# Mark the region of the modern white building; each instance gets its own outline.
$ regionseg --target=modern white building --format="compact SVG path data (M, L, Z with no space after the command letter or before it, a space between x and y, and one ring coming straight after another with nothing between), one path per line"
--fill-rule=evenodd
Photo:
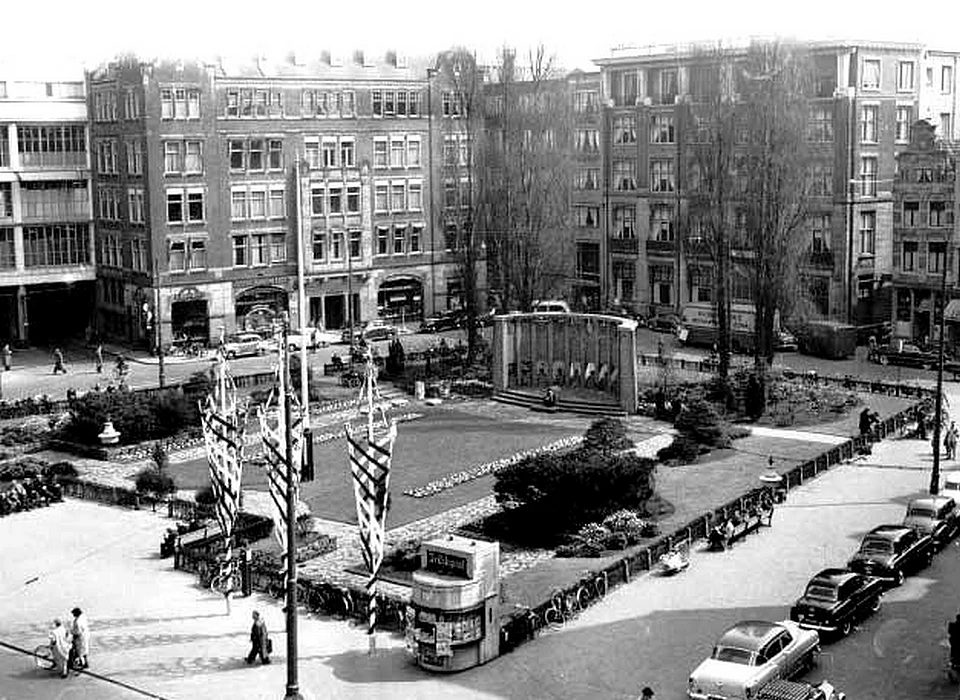
M90 326L95 306L95 267L88 146L88 133L83 72L80 66L64 74L34 75L19 67L0 65L0 343L40 345L59 343L70 337L82 336Z

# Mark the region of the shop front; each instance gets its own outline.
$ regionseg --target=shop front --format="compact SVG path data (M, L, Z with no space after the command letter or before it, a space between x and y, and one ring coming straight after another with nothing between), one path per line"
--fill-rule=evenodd
M378 317L400 325L422 321L424 316L423 301L423 284L419 279L412 277L403 277L386 280L381 284L377 294L377 305Z
M171 330L174 341L188 340L206 344L210 342L209 303L204 294L194 287L188 287L179 291L171 302Z
M279 287L273 286L255 286L236 293L234 310L237 329L261 332L270 330L281 315L289 310L289 295L287 291Z

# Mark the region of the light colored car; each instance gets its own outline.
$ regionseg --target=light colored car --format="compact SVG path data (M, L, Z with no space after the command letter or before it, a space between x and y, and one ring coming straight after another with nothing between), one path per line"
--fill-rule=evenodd
M956 500L960 500L960 470L947 473L944 477L944 481L942 489L942 495L953 497Z
M228 359L233 359L239 357L261 355L267 352L267 344L263 340L259 334L251 332L244 332L233 335L226 339L223 346L223 352Z
M569 306L564 300L543 300L535 303L533 307L533 313L572 313Z
M816 631L803 629L793 621L786 620L781 622L749 621L740 622L730 628L720 637L710 657L704 661L691 673L688 683L688 697L694 700L752 700L763 686L776 679L791 679L816 663L820 650L820 638Z
M289 331L287 335L287 346L291 352L299 351L305 343L307 349L312 350L318 347L325 347L326 343L322 338L319 331L315 328L307 328ZM329 338L329 334L322 337ZM338 339L340 334L337 334Z
M903 524L919 531L932 537L937 547L942 548L957 534L960 527L960 512L953 497L946 495L939 495L913 499L909 502Z

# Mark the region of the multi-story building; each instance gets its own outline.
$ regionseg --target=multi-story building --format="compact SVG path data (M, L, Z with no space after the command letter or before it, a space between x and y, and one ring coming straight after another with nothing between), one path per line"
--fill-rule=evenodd
M84 333L92 323L95 271L90 192L90 170L83 74L39 77L6 67L0 73L0 340L17 344L53 344Z
M327 54L308 63L292 56L278 63L262 59L235 65L222 61L215 65L117 62L87 75L98 219L102 226L101 320L107 333L131 340L156 341L151 324L156 319L163 344L183 335L211 341L222 331L265 326L280 312L289 312L293 326L315 324L331 328L378 317L411 322L446 306L458 273L434 230L428 206L430 175L426 70L391 51L384 59L358 52L347 58ZM298 273L303 272L307 303L302 310L297 300Z
M924 52L922 71L920 75L920 106L917 118L925 120L935 127L938 138L948 141L956 141L960 136L960 125L957 117L958 109L957 74L960 69L960 52L954 51L928 50Z
M898 176L893 188L894 206L893 255L893 307L894 335L922 341L936 336L936 310L942 284L946 283L952 292L957 284L958 240L955 223L955 209L957 200L956 151L947 148L935 138L936 128L927 121L919 121L912 125L910 143L898 153Z
M892 247L892 195L896 150L908 140L908 126L916 117L920 92L921 47L911 44L877 43L809 43L808 48L814 73L809 101L808 139L811 143L814 182L802 274L808 297L822 315L865 323L889 318ZM603 222L607 251L601 268L604 305L619 301L647 312L680 311L686 303L709 300L710 276L686 243L697 234L690 211L691 185L686 155L696 139L699 98L695 66L707 50L689 46L615 50L610 58L598 60L602 78ZM732 301L750 301L749 286L732 281ZM735 213L736 229L747 225L746 217Z

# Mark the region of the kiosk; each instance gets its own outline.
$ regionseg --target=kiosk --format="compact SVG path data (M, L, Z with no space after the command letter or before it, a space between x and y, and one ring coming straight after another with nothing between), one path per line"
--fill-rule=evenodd
M421 547L421 569L414 572L411 605L407 613L407 644L421 667L434 671L447 672L459 671L482 664L499 655L500 622L499 617L499 543L481 541L451 535L423 543Z

